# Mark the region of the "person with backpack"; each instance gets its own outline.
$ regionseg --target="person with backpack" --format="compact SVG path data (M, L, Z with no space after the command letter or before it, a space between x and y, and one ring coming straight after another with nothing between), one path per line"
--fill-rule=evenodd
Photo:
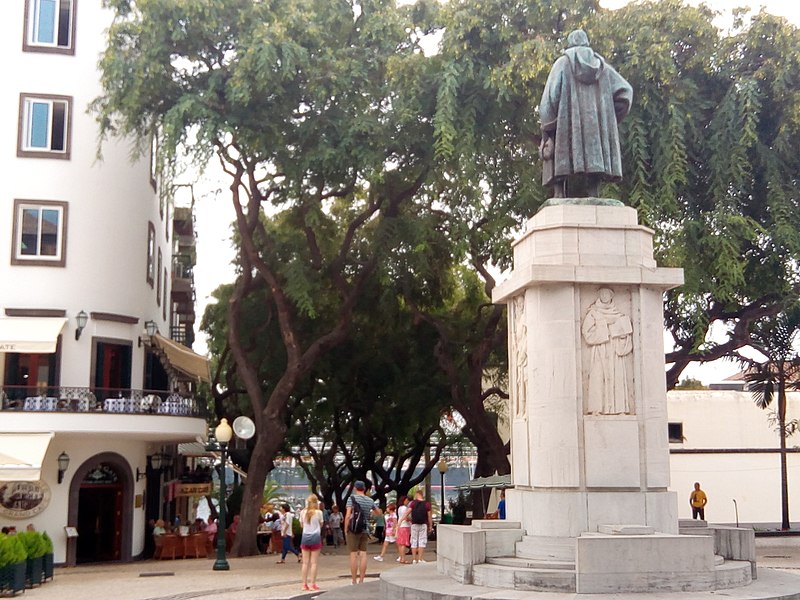
M408 519L410 515L411 524L410 533L411 538L410 545L411 543L412 564L420 563L424 563L424 552L426 547L429 533L433 530L431 507L430 503L425 501L422 491L416 491L415 498L409 505L410 509L406 516Z
M345 519L346 540L350 556L350 570L353 584L363 583L366 574L367 558L368 530L367 526L368 518L373 508L373 500L365 495L366 486L364 482L359 480L354 483L354 492L347 500Z

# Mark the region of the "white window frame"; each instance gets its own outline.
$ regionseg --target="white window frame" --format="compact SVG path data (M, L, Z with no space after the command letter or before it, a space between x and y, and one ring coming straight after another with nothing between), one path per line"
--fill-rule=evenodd
M69 159L71 150L72 97L43 94L34 94L22 93L20 97L20 111L17 155L24 157ZM33 104L48 104L47 142L48 146L52 145L53 119L53 106L57 103L65 105L63 134L64 148L60 150L49 147L43 148L30 145L33 127Z
M68 203L59 201L31 200L15 199L14 206L12 264L17 265L40 266L66 266L66 231L68 211ZM58 228L56 242L56 254L52 256L40 254L40 247L35 254L22 254L23 218L23 212L27 209L34 209L39 211L39 217L37 237L37 244L41 244L41 226L42 210L56 210L59 215Z
M54 42L44 42L36 39L38 28L40 21L41 0L25 0L25 36L23 42L23 51L48 52L67 54L74 54L75 42L77 0L68 0L69 6L69 22L67 26L68 42L65 46L58 43L58 35L60 28L61 11L60 7L62 0L56 0L55 20L53 24Z

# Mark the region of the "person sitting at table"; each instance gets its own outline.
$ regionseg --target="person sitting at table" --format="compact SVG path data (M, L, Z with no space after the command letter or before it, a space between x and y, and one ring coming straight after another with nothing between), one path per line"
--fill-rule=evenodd
M155 524L155 526L153 529L153 536L163 535L167 533L164 520L158 519Z
M218 530L218 526L216 518L210 515L208 519L208 524L205 529L205 533L207 534L209 542L213 544L216 542L216 535Z
M234 535L235 536L237 532L240 520L240 515L236 514L238 515L234 515L232 522L229 528L230 533Z

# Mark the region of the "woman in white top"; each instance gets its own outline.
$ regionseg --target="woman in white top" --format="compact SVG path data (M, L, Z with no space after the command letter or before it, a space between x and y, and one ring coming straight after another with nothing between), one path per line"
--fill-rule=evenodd
M316 581L319 555L322 547L321 532L324 520L323 514L319 507L319 500L315 494L310 494L307 499L305 508L300 513L300 520L303 528L301 544L302 556L302 591L319 590Z
M406 548L410 546L410 530L411 526L408 503L408 498L405 496L399 496L397 507L397 528L396 539L398 554L397 562L405 564L409 562L405 558Z

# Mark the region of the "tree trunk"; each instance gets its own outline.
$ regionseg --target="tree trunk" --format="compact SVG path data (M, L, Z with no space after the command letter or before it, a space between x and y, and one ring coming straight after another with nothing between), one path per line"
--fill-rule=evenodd
M790 529L788 486L788 477L786 447L786 399L785 384L781 380L778 396L778 408L779 426L780 448L781 488L782 518L781 527L784 531Z

